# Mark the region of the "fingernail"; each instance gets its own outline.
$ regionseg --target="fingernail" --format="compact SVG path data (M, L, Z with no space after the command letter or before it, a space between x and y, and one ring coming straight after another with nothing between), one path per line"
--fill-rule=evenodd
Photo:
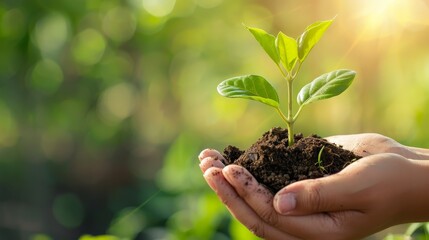
M198 158L200 161L205 158L205 156L207 149L206 149L202 151L201 151L199 155L198 154Z
M201 152L200 153L198 156L198 157L200 161L207 157L213 157L213 158L217 155L217 151L216 150L211 148L206 148L208 149L205 149Z
M276 196L274 199L274 207L278 213L279 212L281 214L287 214L291 211L296 207L296 197L294 193L284 193L286 194L281 194Z

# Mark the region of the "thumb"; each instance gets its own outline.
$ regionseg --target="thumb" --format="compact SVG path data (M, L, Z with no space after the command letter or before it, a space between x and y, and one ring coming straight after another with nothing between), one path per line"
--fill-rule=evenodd
M362 194L357 195L365 189L365 186L360 186L358 181L357 181L348 173L335 174L327 177L316 179L300 181L292 184L280 190L275 196L273 200L273 205L277 212L284 215L304 215L314 213L338 211L351 210L359 210L358 206L361 206Z

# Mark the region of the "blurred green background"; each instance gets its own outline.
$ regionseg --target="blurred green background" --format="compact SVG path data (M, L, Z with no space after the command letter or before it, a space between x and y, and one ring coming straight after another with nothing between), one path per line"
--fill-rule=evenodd
M2 0L0 4L0 239L76 239L86 234L94 236L108 234L125 239L251 239L250 234L232 219L205 183L198 167L197 154L206 147L221 149L230 143L245 148L272 126L282 126L281 120L272 109L254 102L221 98L216 91L216 86L223 79L242 74L258 74L267 77L276 87L284 89L278 71L242 24L262 28L274 34L280 30L293 37L298 37L308 24L336 16L336 20L308 58L297 81L298 88L320 74L339 68L349 68L357 71L357 78L349 90L337 98L313 104L303 111L296 130L306 135L316 133L323 136L363 132L376 132L390 136L405 144L429 148L429 44L429 1L371 0L290 1L278 0L64 0Z

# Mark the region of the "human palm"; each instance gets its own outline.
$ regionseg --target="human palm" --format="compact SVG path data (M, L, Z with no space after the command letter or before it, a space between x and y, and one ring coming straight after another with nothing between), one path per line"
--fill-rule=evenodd
M426 221L429 215L429 208L426 203L429 199L429 196L420 196L422 190L429 188L427 179L429 168L423 161L414 161L409 159L429 159L427 150L409 147L402 145L390 138L377 134L358 134L328 137L328 140L365 157L350 165L339 173L319 179L300 181L283 188L274 196L253 178L247 170L239 166L234 165L224 166L221 161L222 155L214 150L204 150L199 157L201 161L200 166L208 183L234 216L258 236L268 239L357 239L392 225L409 221Z

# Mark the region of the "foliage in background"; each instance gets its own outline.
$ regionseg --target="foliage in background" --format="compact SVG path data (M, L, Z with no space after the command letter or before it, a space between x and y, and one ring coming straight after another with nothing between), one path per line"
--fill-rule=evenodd
M397 1L368 1L336 0L328 3L311 1L213 0L83 0L42 1L4 0L0 5L0 238L41 240L115 237L123 239L238 239L249 232L230 218L222 205L205 184L197 165L196 157L201 149L211 147L220 149L229 141L245 147L278 120L275 115L263 108L246 102L225 100L214 91L219 79L256 69L257 73L273 79L277 71L242 27L242 22L272 31L287 25L287 31L296 36L308 22L336 15L339 23L321 42L314 55L328 56L320 62L309 55L299 76L306 79L313 78L321 71L346 65L359 72L360 80L353 86L357 89L341 96L341 101L329 101L302 114L299 128L306 134L309 125L324 135L374 131L385 134L407 144L428 147L429 87L428 4L423 0L401 3ZM156 193L155 197L142 207L138 207Z
M425 240L429 239L429 223L413 223L408 227L404 234L390 234L383 239L385 240Z

